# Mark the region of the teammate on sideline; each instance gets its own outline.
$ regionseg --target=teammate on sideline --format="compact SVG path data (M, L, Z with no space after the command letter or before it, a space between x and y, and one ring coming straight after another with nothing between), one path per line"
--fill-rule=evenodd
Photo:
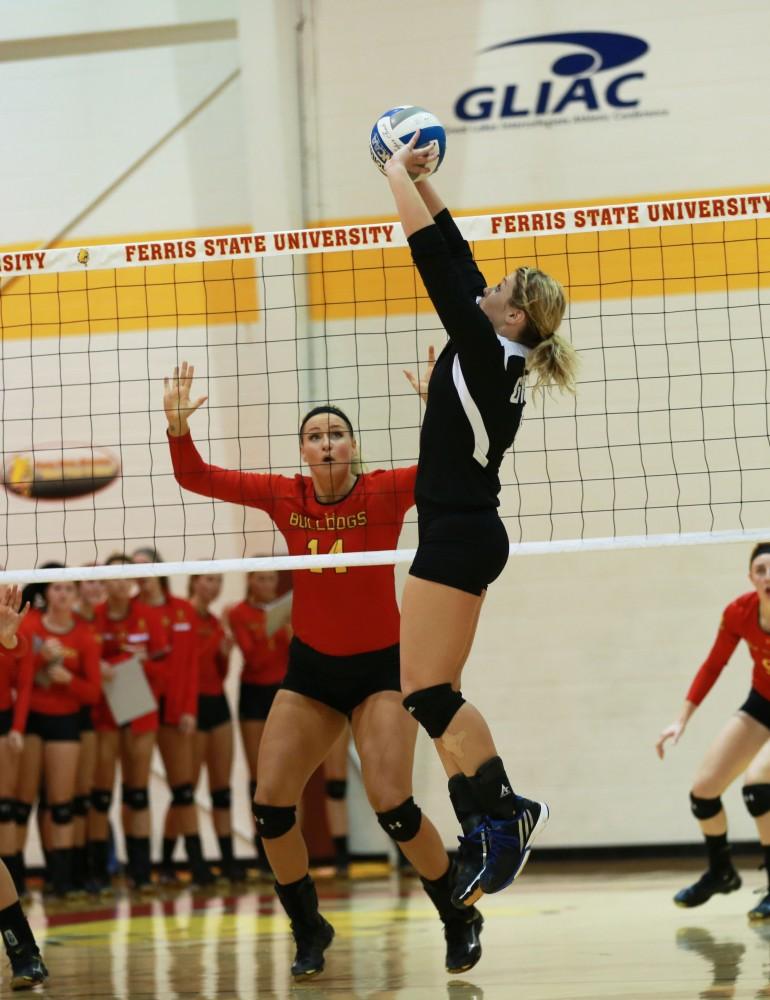
M34 935L22 910L13 880L4 860L0 859L0 933L12 968L11 989L16 990L30 989L45 982L49 972L42 960ZM26 653L26 642L18 637L18 630L29 609L28 603L21 609L21 590L16 586L4 588L0 596L0 659L14 661ZM8 800L3 800L5 812ZM0 670L7 668L4 662Z
M689 908L703 904L717 893L729 893L740 888L741 880L732 863L727 837L727 821L720 795L743 773L743 798L749 812L755 820L764 855L764 865L770 879L770 679L766 667L770 653L770 542L763 542L754 546L749 563L749 579L755 589L739 597L725 608L714 645L691 684L679 718L663 730L656 744L658 756L663 759L666 741L678 742L696 709L707 695L741 639L746 641L754 662L752 686L747 699L725 725L708 751L696 775L690 794L691 809L704 835L709 867L698 881L678 892L673 899L678 905ZM748 914L751 920L770 920L770 890Z
M206 766L212 809L212 819L220 850L222 878L234 882L243 881L245 869L234 857L232 834L232 798L231 783L234 747L232 717L224 686L228 671L232 640L225 632L221 622L210 610L210 605L218 599L222 585L221 574L202 574L189 577L188 591L196 616L198 694L197 705L198 724L194 739L193 784L197 787L202 767Z
M560 283L535 268L521 266L489 288L452 218L427 179L415 184L412 177L426 173L431 151L415 149L419 132L386 163L385 171L415 264L450 340L435 363L426 402L415 491L419 530L418 550L403 591L401 625L401 681L405 705L434 741L448 775L451 801L467 836L461 842L460 872L453 899L457 905L470 905L484 893L498 892L513 881L524 867L533 841L548 820L547 805L515 794L484 717L460 693L461 674L473 641L486 589L504 569L510 549L506 530L498 514L499 468L505 451L511 446L522 416L527 371L535 372L536 388L554 383L559 389L573 391L577 359L573 347L556 333L566 308Z
M255 571L247 574L246 593L243 601L230 608L222 620L230 629L243 657L238 706L239 724L243 748L249 771L249 800L253 801L257 785L259 748L268 714L287 669L291 629L288 624L280 625L271 636L267 635L265 605L276 599L279 579L276 571ZM258 870L268 873L269 869L260 835L256 830L254 839Z
M194 792L194 736L197 724L197 654L196 615L190 602L171 593L168 579L164 577L143 577L139 581L139 598L157 613L164 633L164 644L168 650L163 688L158 704L159 726L157 736L157 744L164 766L168 788L171 795L164 822L160 879L168 885L176 882L173 857L178 838L182 835L193 884L203 887L213 884L214 876L203 857ZM160 554L152 547L142 547L132 552L132 562L142 564L163 562Z
M319 913L315 887L309 875L307 849L296 821L296 807L305 785L350 720L368 797L385 832L398 841L417 871L444 924L447 945L446 968L454 973L473 967L480 957L481 914L474 910L460 912L450 903L455 874L435 828L412 798L412 766L417 727L402 710L399 686L398 614L392 566L297 572L294 577L293 628L288 672L267 719L259 757L259 781L253 810L276 881L277 895L290 918L297 948L292 974L303 977L321 971L334 930ZM395 548L405 513L413 503L414 467L361 473L352 425L343 412L332 406L319 406L306 414L299 429L301 455L311 475L290 477L223 470L203 463L189 435L188 418L206 399L190 400L193 368L184 363L165 384L164 402L175 476L183 487L201 494L266 510L284 536L291 553L359 551Z

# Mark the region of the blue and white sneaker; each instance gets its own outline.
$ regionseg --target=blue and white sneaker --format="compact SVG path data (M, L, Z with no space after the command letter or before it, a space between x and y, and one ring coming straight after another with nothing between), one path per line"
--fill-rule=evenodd
M479 875L479 888L485 895L498 892L510 885L522 872L530 856L532 843L545 827L549 818L549 808L545 802L524 800L524 805L512 820L485 819L486 833L486 848L484 866Z

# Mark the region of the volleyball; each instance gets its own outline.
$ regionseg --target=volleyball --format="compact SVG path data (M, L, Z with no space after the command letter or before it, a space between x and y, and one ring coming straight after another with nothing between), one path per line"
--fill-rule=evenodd
M428 164L432 175L439 167L444 157L446 145L446 135L443 127L435 115L420 106L400 106L388 110L379 117L371 130L370 143L371 156L380 171L384 173L385 164L398 149L409 142L415 131L420 130L418 149L433 144L438 157ZM421 174L413 179L418 182L429 174Z

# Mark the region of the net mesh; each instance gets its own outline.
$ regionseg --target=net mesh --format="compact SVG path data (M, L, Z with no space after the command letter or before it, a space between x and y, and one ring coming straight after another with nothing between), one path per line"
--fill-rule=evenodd
M2 388L1 439L5 488L0 494L0 560L7 570L34 568L51 559L73 565L101 561L112 552L152 543L171 562L285 552L285 545L264 513L180 492L171 471L162 408L162 380L183 358L195 365L200 389L210 400L190 421L203 457L220 466L292 474L300 470L297 430L303 412L319 402L333 401L350 415L369 469L416 462L422 405L402 373L424 362L430 343L440 348L446 338L418 279L398 226L384 223L293 232L160 240L148 243L1 253ZM577 396L530 399L513 452L502 462L501 512L513 543L762 530L770 524L767 310L770 306L770 196L746 195L618 207L527 212L459 219L484 273L493 281L520 264L536 265L564 282L570 304L565 329L582 362ZM401 541L408 547L417 537L411 516Z

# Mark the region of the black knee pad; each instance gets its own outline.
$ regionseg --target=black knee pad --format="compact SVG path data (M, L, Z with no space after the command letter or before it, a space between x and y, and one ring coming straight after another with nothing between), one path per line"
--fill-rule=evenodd
M254 780L250 780L249 785L249 797L250 801L253 801L256 793L257 786L257 782Z
M148 789L145 787L124 787L123 794L123 802L131 811L142 811L149 808L149 800Z
M184 784L178 785L171 788L173 806L191 806L194 802L194 792L193 785L189 782Z
M709 819L717 815L722 809L722 802L720 797L706 799L698 797L690 793L691 810L693 815L700 820L704 820Z
M73 815L80 818L85 818L88 814L90 803L90 796L86 795L76 795L73 800Z
M14 802L14 813L16 825L25 825L28 823L32 808L31 804L17 800Z
M67 802L52 804L50 807L51 818L53 823L59 825L66 825L73 821L73 803L71 800Z
M764 815L770 811L770 784L748 784L743 787L742 792L744 803L751 816L756 818Z
M325 784L326 793L327 797L333 800L344 800L346 796L347 786L347 781L343 779L328 779Z
M422 811L411 796L394 809L384 812L376 813L379 824L394 841L403 842L413 839L420 830Z
M454 690L449 682L416 691L403 699L403 705L424 728L432 739L437 739L441 737L457 712L465 701L460 692Z
M107 814L111 808L112 800L112 790L93 788L91 795L91 805L94 810L101 814Z
M0 823L7 823L15 821L15 800L8 798L2 798L0 801Z
M210 791L212 808L224 810L231 808L231 788L229 786Z
M281 836L288 832L296 823L296 806L273 806L256 803L252 803L252 811L255 819L257 833L264 839L273 839Z

